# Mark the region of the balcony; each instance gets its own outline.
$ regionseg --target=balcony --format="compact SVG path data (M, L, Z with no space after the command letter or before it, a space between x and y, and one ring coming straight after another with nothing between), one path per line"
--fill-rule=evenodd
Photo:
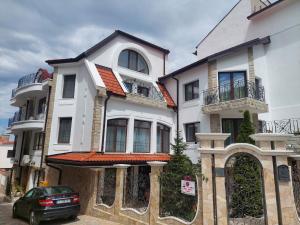
M260 128L260 132L265 133L276 133L289 134L300 135L300 118L291 118L293 119L288 119L269 121L261 121Z
M31 115L26 117L22 116L21 110L17 112L15 112L14 116L8 120L8 128L12 133L20 131L33 130L42 130L44 127L44 123L45 113L38 114L34 116Z
M204 113L211 114L223 112L231 112L235 111L248 110L255 113L261 113L268 112L268 106L265 102L265 94L264 87L253 82L247 81L239 80L232 83L224 85L214 88L203 91L203 105L202 109Z
M13 89L11 95L11 99L10 101L12 106L19 106L25 103L26 102L26 98L29 98L33 96L39 96L43 95L43 82L48 79L52 76L47 72L43 70L40 69L37 73L34 73L26 75L19 79L17 88Z
M161 92L160 93L152 83L141 82L134 80L128 79L123 81L123 83L126 88L128 92L127 94L127 98L128 100L136 103L148 105L158 107L165 107L166 103L165 104L164 98Z

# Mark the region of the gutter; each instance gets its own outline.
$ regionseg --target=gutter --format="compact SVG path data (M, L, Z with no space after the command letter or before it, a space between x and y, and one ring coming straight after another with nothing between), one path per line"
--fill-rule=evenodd
M105 137L106 123L107 106L108 101L110 98L112 94L111 92L107 91L107 97L104 102L104 111L103 122L102 135L101 150L101 151L99 152L104 153L104 141Z
M37 186L39 186L41 174L43 163L44 155L45 151L44 146L45 143L46 129L48 118L49 107L51 92L51 86L49 86L48 92L48 96L47 107L45 121L43 135L43 140L41 156L40 164L39 169L37 181Z
M61 185L62 169L58 167L56 167L54 166L47 163L46 162L47 167L48 165L49 167L54 169L58 171L59 175L58 180L58 185Z

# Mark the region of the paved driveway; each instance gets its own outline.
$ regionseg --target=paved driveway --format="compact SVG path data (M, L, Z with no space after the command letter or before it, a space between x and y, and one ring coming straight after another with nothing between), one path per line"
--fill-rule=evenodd
M64 220L59 220L51 222L46 222L40 224L42 225L120 225L120 224L100 219L88 216L80 215L76 221ZM12 204L6 203L0 203L0 225L28 225L28 222L25 220L17 219L13 219L12 216Z

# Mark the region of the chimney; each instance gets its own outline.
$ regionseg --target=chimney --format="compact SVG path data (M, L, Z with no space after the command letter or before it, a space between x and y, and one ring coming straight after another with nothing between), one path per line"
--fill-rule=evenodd
M268 0L250 0L251 4L251 12L254 13L266 7L271 4Z

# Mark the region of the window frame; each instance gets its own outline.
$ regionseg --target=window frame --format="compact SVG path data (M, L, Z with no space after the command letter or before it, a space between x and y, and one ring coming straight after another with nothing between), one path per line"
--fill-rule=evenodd
M157 123L157 130L156 128L157 136L158 136L158 131L160 126L163 126L163 128L159 130L161 131L160 136L161 143L160 144L160 149L162 150L158 151L159 148L158 147L158 137L157 139L157 153L170 153L170 146L171 140L170 142L171 133L171 129L170 127L166 125L161 123ZM164 132L167 131L168 133L168 148L166 152L164 148L165 141L163 137L164 137Z
M60 144L70 144L71 142L72 127L72 123L73 121L72 117L59 117L59 121L58 132L57 143ZM60 135L62 131L61 130L61 121L64 119L70 119L71 121L70 131L69 138L68 142L61 142L60 139Z
M63 76L63 80L62 84L63 82L62 89L62 99L74 99L75 97L76 81L76 76L77 78L76 74L66 74L64 75ZM72 97L66 97L65 94L65 89L66 91L65 86L66 81L65 83L66 76L67 77L74 77L74 88L73 92Z
M131 49L125 49L120 52L118 60L118 66L131 70L137 72L144 74L149 75L149 66L146 60L143 55L136 51ZM127 50L127 65L120 65L121 63L119 62L120 58L120 55ZM139 59L140 61L140 62L144 62L145 66L145 72L142 72L138 70L139 64ZM132 63L133 56L134 54L136 58L135 62ZM135 64L134 66L131 64Z
M191 143L197 143L196 136L195 137L196 130L196 126L194 125L198 124L199 130L198 132L200 132L200 124L201 124L199 120L198 122L186 123L185 126L185 136L186 142ZM194 136L191 140L189 136L189 139L187 135L188 126L190 126L193 125L194 132Z
M137 88L137 94L138 94L145 97L149 97L150 92L150 88L142 86L139 85ZM145 95L143 94L143 90L147 90L147 95Z
M44 133L45 132L36 132L35 134L34 132L33 146L33 150L41 150L43 145ZM36 141L36 135L38 135L37 140L37 144Z
M126 153L127 147L127 140L128 124L128 119L126 118L113 118L115 119L110 119L106 121L106 130L105 147L105 152L114 153L118 153L118 152L122 153ZM115 151L107 151L107 141L108 137L107 139L108 131L108 122L114 120L123 120L127 123L126 124L125 126L115 125L110 125L116 128L119 127L125 127L125 146L124 151L116 151L116 142L115 144L115 148L114 146Z
M199 80L194 80L194 81L184 84L184 90L185 100L186 102L189 101L196 99L199 99L199 94L200 96L199 89ZM188 93L187 95L188 90L188 86L192 86L192 97L190 98L188 98ZM196 85L194 84L197 84L198 92L195 92Z
M133 152L136 153L150 153L151 149L151 135L152 123L151 121L143 120L139 120L135 119L134 121L133 132ZM135 134L136 122L145 122L150 124L150 127L148 128L137 127L140 129L148 130L149 128L149 144L148 149L150 150L146 151L136 151L135 148Z
M40 98L38 102L38 107L37 114L44 114L46 110L46 106L47 98L45 97L41 98Z

